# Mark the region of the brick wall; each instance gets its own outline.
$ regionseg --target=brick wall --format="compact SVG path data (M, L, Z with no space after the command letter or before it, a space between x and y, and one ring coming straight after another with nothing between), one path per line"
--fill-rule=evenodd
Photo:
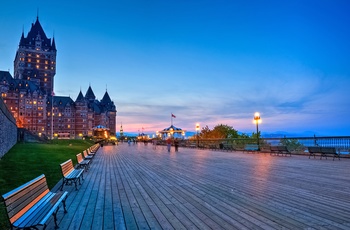
M1 97L0 98L0 158L1 158L16 144L17 140L17 129L16 122L11 113L7 108L3 101Z

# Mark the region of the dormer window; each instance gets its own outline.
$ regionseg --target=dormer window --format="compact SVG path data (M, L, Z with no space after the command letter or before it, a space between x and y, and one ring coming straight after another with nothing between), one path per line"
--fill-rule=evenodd
M41 48L41 41L36 41L35 44L36 50L40 50Z

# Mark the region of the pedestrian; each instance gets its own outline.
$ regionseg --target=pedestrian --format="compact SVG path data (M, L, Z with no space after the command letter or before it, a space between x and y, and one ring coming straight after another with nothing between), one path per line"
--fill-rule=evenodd
M154 149L156 149L157 141L158 140L154 139L152 140L153 148Z
M177 138L174 140L175 152L178 152L179 142Z
M166 141L167 145L167 149L169 153L170 152L171 146L171 142L172 142L171 138L168 138Z

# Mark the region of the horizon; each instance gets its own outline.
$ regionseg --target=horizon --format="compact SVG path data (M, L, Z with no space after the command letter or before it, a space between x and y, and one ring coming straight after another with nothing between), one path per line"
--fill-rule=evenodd
M21 0L3 3L3 12L0 16L0 27L7 33L0 41L0 70L13 72L13 61L22 32L26 35L37 16L48 38L55 38L57 50L57 67L55 79L55 94L59 96L69 96L75 101L80 90L85 94L90 84L98 100L102 98L106 90L117 107L117 134L122 123L124 132L134 132L143 129L154 133L170 126L171 114L175 114L174 125L188 131L194 130L198 122L203 129L207 124L210 129L220 124L228 125L243 133L254 133L256 129L253 119L255 112L260 112L262 120L258 130L264 133L284 132L291 133L311 132L320 136L350 136L350 123L345 119L350 112L350 104L348 89L350 82L350 31L345 28L350 28L350 1L321 1L316 4L311 0L284 2L274 0L249 3L242 1L232 2L186 1L139 1L123 2L63 1L59 3L45 2L37 6Z

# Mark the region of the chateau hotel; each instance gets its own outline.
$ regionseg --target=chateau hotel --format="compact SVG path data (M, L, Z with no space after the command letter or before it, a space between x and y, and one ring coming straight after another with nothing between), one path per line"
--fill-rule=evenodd
M116 134L116 108L107 91L105 93L101 101L97 100L90 85L84 96L81 90L75 101L68 96L57 96L53 94L54 90L54 78L56 71L56 56L57 52L54 38L47 38L37 16L36 22L32 24L31 28L26 37L22 33L14 62L14 77L7 71L0 71L0 92L3 100L15 118L18 128L24 128L37 135L51 137L80 138L83 136L92 136L92 128L98 125L104 126L110 129L111 136Z

